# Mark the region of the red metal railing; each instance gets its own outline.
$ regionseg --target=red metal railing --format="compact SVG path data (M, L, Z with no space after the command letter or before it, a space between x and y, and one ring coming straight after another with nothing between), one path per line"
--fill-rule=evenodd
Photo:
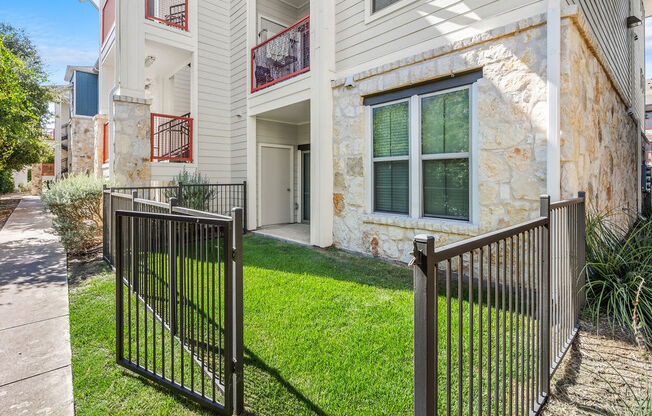
M187 31L189 30L188 19L188 0L146 0L146 18L152 20L158 21L177 28Z
M52 163L42 163L42 171L41 175L44 176L54 176L55 174L55 165Z
M193 135L193 119L189 117L190 113L182 116L175 116L153 113L151 115L151 160L165 160L175 162L193 162L193 151L192 147Z
M115 12L116 14L115 0L106 0L103 7L102 12L102 44L104 44L110 32L114 25L115 21Z
M310 70L310 15L302 19L278 34L253 48L251 52L251 89L252 93Z
M108 122L103 125L103 163L107 163L109 159L109 151L108 147L109 139L108 141L109 131L109 124Z

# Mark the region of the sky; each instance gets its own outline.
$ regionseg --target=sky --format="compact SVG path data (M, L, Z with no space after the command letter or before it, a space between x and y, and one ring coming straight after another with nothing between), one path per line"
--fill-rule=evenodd
M99 19L97 9L88 1L82 3L78 0L0 0L0 22L8 23L13 26L25 29L28 35L37 46L46 64L46 68L49 73L49 84L65 84L64 76L67 65L94 65L98 57L99 51Z
M47 68L50 74L49 84L63 84L66 65L93 65L98 57L99 29L99 21L98 12L89 1L81 2L77 0L0 0L0 22L9 23L16 27L24 28L37 46L47 64ZM646 79L652 78L652 18L646 20Z

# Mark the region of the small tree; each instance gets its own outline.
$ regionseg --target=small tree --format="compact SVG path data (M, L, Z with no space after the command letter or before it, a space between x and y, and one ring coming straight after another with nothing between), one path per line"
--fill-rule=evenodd
M213 187L209 186L210 182L208 178L202 175L198 172L190 172L185 169L172 180L174 184L192 185L193 186L183 187L183 191L180 199L177 190L168 191L166 196L178 198L178 204L183 207L192 209L208 211L210 205L210 201L214 198L215 194Z

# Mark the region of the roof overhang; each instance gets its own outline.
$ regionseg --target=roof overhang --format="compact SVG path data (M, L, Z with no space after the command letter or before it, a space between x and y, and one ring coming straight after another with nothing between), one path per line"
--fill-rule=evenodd
M98 11L99 9L99 0L88 0ZM83 2L87 1L87 0L80 0L78 1Z
M66 72L64 78L66 82L71 82L76 71L90 73L94 74L98 74L98 69L94 66L67 66Z

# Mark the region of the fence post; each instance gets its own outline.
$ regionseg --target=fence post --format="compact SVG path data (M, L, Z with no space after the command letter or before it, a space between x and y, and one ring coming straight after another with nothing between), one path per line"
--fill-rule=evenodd
M435 245L434 236L418 235L414 238L414 264L413 268L414 290L414 416L436 415L438 385L435 372L436 363L436 280L434 258L434 251Z
M243 190L244 194L243 209L244 231L244 233L246 233L248 229L248 204L247 185L247 180L243 181Z
M541 388L543 396L540 399L542 405L547 400L550 390L550 334L551 330L550 325L550 306L551 302L550 287L550 270L551 264L550 235L551 231L550 208L550 195L542 195L540 198L540 216L544 217L548 220L542 230L542 248L541 259L542 263L541 267L542 271L541 279L542 289L541 336L540 361L540 368Z
M113 198L114 188L112 187L108 189L110 190L109 197L109 209L108 211L110 224L109 227L109 232L110 238L109 242L110 258L111 263L115 266L115 259L116 247L115 238L116 228L114 212L113 205Z
M586 195L585 191L579 191L577 196L583 199L580 205L580 211L578 221L579 236L578 241L578 253L577 253L580 272L579 279L580 290L579 293L579 300L578 311L584 306L585 302L586 266Z
M176 227L174 226L173 221L169 221L168 230L168 242L169 248L168 252L169 274L169 302L170 330L173 335L177 335L177 272L176 241ZM173 209L177 204L177 199L173 197L169 199L169 213L173 215Z
M233 230L233 243L234 247L233 264L233 292L234 298L233 305L234 309L233 318L233 353L235 362L234 369L234 408L236 416L242 414L244 410L244 406L243 353L243 230L242 226L243 218L243 208L235 208L231 210L234 223Z
M119 363L123 360L124 356L123 323L123 300L122 259L120 255L117 255L113 261L116 268L116 362ZM118 224L114 223L115 227L121 226L123 217L116 217ZM122 252L122 244L118 238L117 246Z
M129 235L130 233L130 258L131 282L131 288L134 292L138 286L136 268L136 256L135 252L136 248L136 232L134 224L135 218L130 219ZM136 211L135 203L135 199L137 199L138 193L135 189L131 194L131 202L130 211Z

